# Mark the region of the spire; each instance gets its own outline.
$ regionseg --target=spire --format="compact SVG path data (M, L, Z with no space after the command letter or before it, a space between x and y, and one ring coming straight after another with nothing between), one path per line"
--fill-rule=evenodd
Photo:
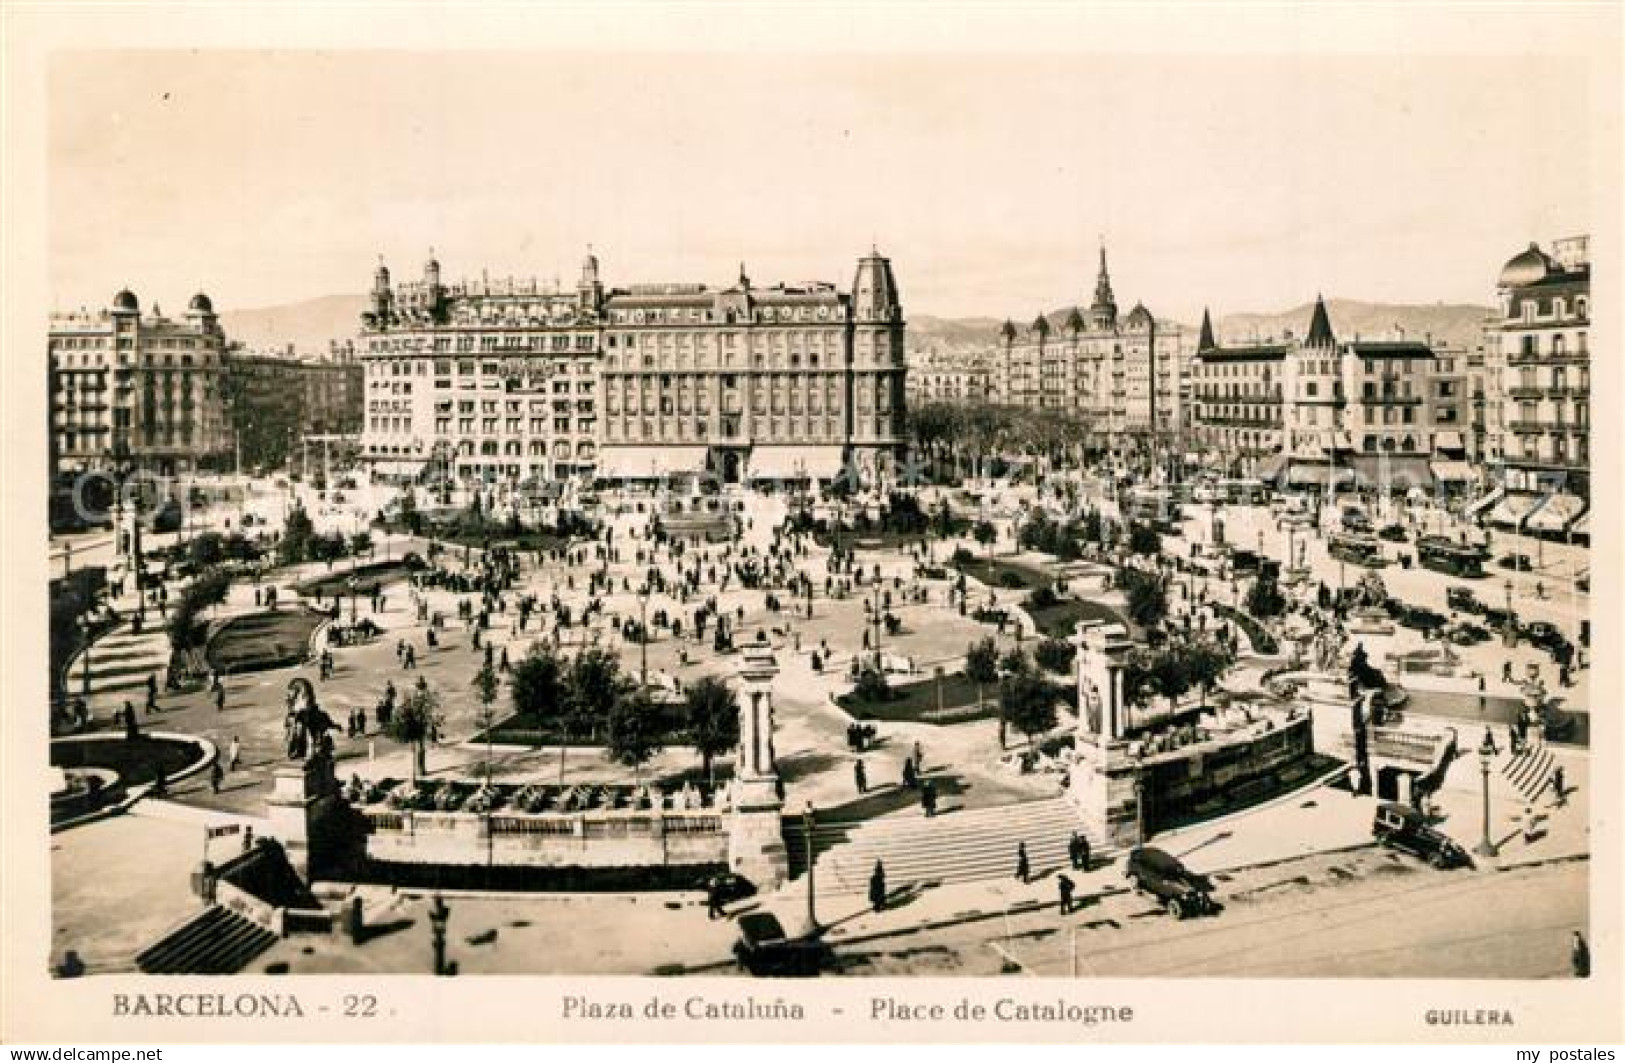
M739 270L738 285L741 290L748 290L750 287L750 281L745 268L745 264L742 260L739 265Z
M1216 349L1217 345L1214 335L1210 315L1208 309L1204 307L1198 343L1197 347L1198 351L1207 351Z
M1334 346L1336 341L1329 320L1329 316L1322 297L1318 293L1305 345L1309 347L1327 347Z
M1091 326L1096 329L1109 329L1115 327L1116 321L1117 309L1110 279L1105 246L1102 239L1099 251L1099 271L1092 304L1090 310Z

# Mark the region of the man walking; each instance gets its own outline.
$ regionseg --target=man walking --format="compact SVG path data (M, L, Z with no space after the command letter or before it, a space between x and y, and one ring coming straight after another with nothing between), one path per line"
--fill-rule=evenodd
M1031 869L1028 855L1024 842L1018 842L1015 875L1016 879L1023 884L1027 884L1030 880Z
M1574 976L1578 978L1588 978L1590 973L1590 958L1588 945L1582 933L1577 930L1573 932L1571 951L1571 965Z
M937 803L936 785L932 780L925 780L921 788L921 804L926 818L934 817Z
M1074 883L1070 876L1063 873L1058 876L1057 881L1059 896L1059 910L1062 915L1071 914L1073 906Z
M868 895L872 909L877 913L885 909L887 898L887 892L886 877L882 861L877 860L870 878Z
M230 740L227 756L227 770L231 771L235 771L239 768L241 748L240 742L237 736L233 735Z
M224 776L224 771L220 763L218 758L211 764L210 773L210 779L211 789L214 794L219 794Z
M861 795L866 793L867 783L865 764L860 760L854 761L854 780L857 793Z
M217 713L223 711L225 704L225 692L223 684L217 684L214 689L214 701Z
M1564 768L1559 765L1553 768L1551 779L1551 785L1555 806L1560 808L1566 806L1566 790Z

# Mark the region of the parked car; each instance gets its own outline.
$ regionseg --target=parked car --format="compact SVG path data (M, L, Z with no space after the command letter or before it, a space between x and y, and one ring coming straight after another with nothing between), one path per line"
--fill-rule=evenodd
M1364 511L1356 507L1350 507L1343 510L1341 516L1342 527L1345 531L1356 534L1369 534L1372 529L1372 524L1370 519Z
M1438 612L1422 606L1408 606L1395 618L1400 625L1417 630L1425 631L1439 628L1447 624L1447 618Z
M1521 572L1533 571L1533 561L1527 554L1519 553L1507 553L1497 560L1497 564L1503 568Z
M1472 613L1481 613L1484 609L1483 604L1479 602L1472 590L1468 588L1452 587L1447 589L1447 604L1452 609Z
M1206 877L1190 871L1176 858L1160 849L1144 847L1131 851L1125 866L1125 874L1136 891L1143 891L1157 897L1164 909L1178 919L1214 912L1216 907L1211 895L1211 884Z
M1379 845L1404 850L1424 860L1435 868L1444 869L1471 865L1472 861L1466 850L1448 836L1428 825L1420 812L1408 806L1391 802L1380 805L1374 815L1372 834Z
M1377 534L1380 539L1390 542L1404 542L1408 540L1408 536L1404 526L1397 524L1388 524L1379 530Z
M1532 621L1522 628L1522 637L1532 644L1548 649L1554 649L1567 641L1555 625L1545 621Z
M1453 644L1461 646L1469 646L1478 644L1492 639L1492 633L1486 628L1477 624L1462 622L1454 625L1444 632L1444 636Z
M1485 606L1482 615L1485 625L1496 631L1500 631L1504 629L1511 618L1511 614L1501 608Z
M820 942L811 939L794 940L789 937L777 917L768 912L751 912L738 917L739 936L732 950L739 965L753 975L760 977L809 977L818 974L824 949Z

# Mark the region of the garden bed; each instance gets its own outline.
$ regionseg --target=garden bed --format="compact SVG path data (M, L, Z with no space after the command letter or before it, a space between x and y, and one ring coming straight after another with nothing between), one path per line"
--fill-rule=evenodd
M355 580L357 593L371 595L385 585L404 579L414 569L422 567L421 561L405 558L369 563L331 572L296 584L294 590L302 596L327 598L336 595L347 595L351 592L350 581Z
M1246 635L1255 653L1270 655L1280 652L1278 642L1257 620L1250 615L1218 602L1209 602L1209 606L1218 617L1234 624Z
M235 674L265 670L299 664L308 657L311 635L331 618L324 613L299 607L292 607L240 616L227 620L213 633L206 647L205 655L210 667L219 672Z
M206 748L202 743L174 738L144 736L132 741L121 736L107 735L52 741L50 749L50 765L65 769L103 769L117 773L120 785L127 787L149 783L155 780L161 767L166 779L173 780L202 759Z
M986 686L984 705L977 709L977 685L960 672L943 676L941 683L942 692L940 710L937 691L938 681L933 678L890 686L891 697L882 702L859 700L853 693L837 696L836 702L856 719L939 724L955 724L991 718L997 716L997 684Z
M1088 599L1061 599L1050 605L1041 607L1023 606L1041 634L1054 638L1067 638L1076 633L1076 624L1082 621L1097 621L1120 624L1127 629L1132 626L1127 618L1114 607Z
M975 558L956 561L954 567L993 589L1028 590L1052 583L1055 578L1052 574L1028 564L1016 562Z

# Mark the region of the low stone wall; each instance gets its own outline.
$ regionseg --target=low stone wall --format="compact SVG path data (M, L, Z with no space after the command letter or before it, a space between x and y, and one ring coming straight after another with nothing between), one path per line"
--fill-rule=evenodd
M728 835L723 814L714 812L676 813L615 813L560 815L492 814L363 810L368 826L366 856L379 862L481 866L620 868L639 866L687 866L725 863L728 851Z

